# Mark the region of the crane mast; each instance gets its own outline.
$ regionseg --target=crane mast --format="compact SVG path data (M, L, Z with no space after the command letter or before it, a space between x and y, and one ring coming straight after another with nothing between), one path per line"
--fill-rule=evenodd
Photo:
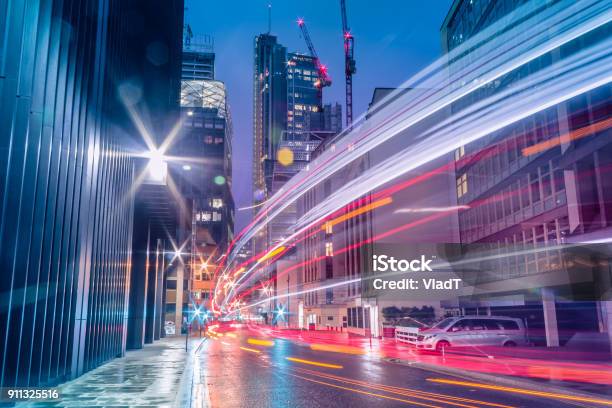
M353 118L352 105L352 77L356 70L356 65L354 57L354 38L350 31L348 24L346 9L346 0L340 0L341 8L342 24L344 44L345 60L346 99L346 123L347 127L351 126Z

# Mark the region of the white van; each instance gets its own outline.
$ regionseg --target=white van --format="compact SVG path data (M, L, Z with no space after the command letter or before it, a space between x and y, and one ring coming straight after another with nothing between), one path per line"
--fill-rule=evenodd
M416 343L417 349L441 351L448 347L489 346L504 346L509 347L521 345L527 345L526 331L522 319L497 316L464 316L446 318L430 328L419 331Z

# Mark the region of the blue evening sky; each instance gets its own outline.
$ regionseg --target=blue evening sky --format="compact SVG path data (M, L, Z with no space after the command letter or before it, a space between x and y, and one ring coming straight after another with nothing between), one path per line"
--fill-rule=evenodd
M224 0L220 1L186 0L186 20L191 26L195 34L208 34L214 36L216 59L216 79L226 82L234 127L233 189L236 206L236 233L250 220L250 210L241 212L238 208L251 205L252 109L253 40L256 35L267 31L268 21L267 4L272 3L272 32L289 51L308 52L306 44L296 23L298 17L304 18L321 61L328 66L333 85L324 89L324 103L340 101L345 112L344 60L339 0ZM439 29L452 1L448 0L347 0L348 21L355 40L355 56L357 63L357 72L353 79L354 118L365 112L375 87L398 87L408 78L435 60L441 53Z

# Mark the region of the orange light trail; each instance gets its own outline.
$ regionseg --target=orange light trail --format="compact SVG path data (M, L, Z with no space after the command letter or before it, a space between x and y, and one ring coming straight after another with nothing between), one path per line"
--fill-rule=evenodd
M311 365L328 368L341 369L343 368L343 366L334 364L323 363L314 361L307 360L291 357L286 357L287 360L294 362L306 364Z
M376 201L340 216L333 219L324 223L321 227L322 231L323 230L343 222L349 219L370 211L375 209L392 203L392 197L389 196L380 200Z
M275 342L274 341L258 339L250 338L247 341L247 343L254 345L264 346L266 347L270 347L274 346Z
M282 246L270 251L264 255L264 256L259 259L258 259L257 263L260 263L265 261L284 251L287 248L283 246Z
M612 125L612 118L609 118L589 125L559 136L522 149L523 156L528 156L540 153L544 151L560 145L561 144L568 143L591 135L602 130L609 129Z
M311 344L310 346L311 350L318 351L322 351L340 353L348 354L361 355L365 354L365 351L363 349L356 347L339 345L325 344Z
M612 406L612 400L609 400L593 398L546 392L525 389L510 387L500 386L478 383L460 381L438 378L428 378L427 381L438 383L461 386L486 389L498 391L528 395L554 399L559 399L580 402L591 403Z

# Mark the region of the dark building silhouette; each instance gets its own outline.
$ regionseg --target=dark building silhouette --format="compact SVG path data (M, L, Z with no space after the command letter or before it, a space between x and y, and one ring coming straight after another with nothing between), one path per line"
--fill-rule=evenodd
M183 1L164 0L136 1L68 0L64 1L43 0L39 2L11 2L0 14L0 245L0 350L2 356L0 387L53 384L75 377L113 358L125 354L129 328L140 336L132 336L134 347L142 343L143 331L151 338L155 336L155 321L144 322L144 307L156 304L146 285L154 281L142 266L143 256L148 256L163 228L155 228L156 219L148 212L137 210L144 204L134 197L132 189L138 168L133 153L142 150L142 140L125 106L133 107L148 125L151 135L163 135L169 124L178 118L178 66L175 62L180 47ZM138 310L142 310L140 321L127 322ZM147 216L137 222L133 232L134 214Z

